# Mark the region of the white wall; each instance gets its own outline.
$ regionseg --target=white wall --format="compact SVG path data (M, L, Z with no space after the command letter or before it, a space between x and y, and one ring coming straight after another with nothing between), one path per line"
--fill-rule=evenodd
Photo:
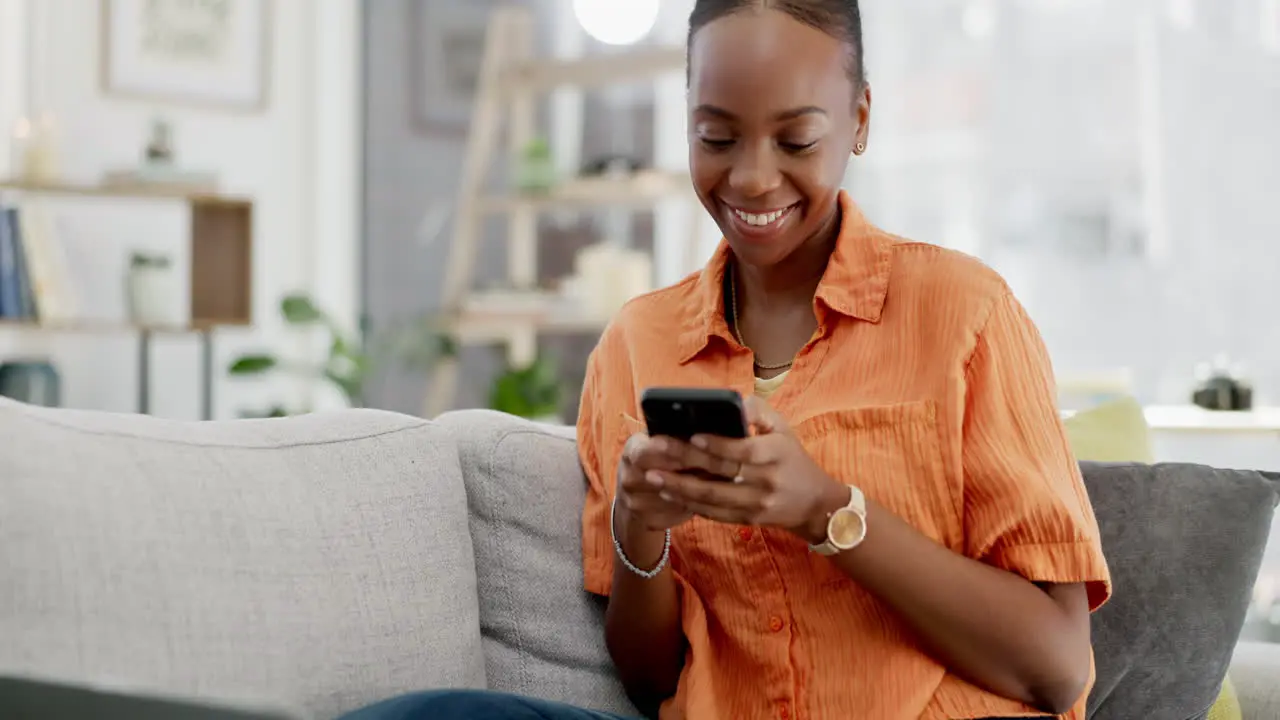
M335 398L302 383L279 378L260 383L227 382L223 369L238 352L263 346L299 357L324 350L315 340L284 331L276 310L281 295L304 289L352 328L357 318L358 115L360 27L356 0L274 0L268 107L260 113L246 114L106 97L100 86L100 3L87 0L0 0L0 18L21 23L0 22L0 127L9 128L17 114L52 112L58 121L62 173L68 181L95 182L108 169L131 166L138 159L151 118L159 112L174 124L176 153L182 166L217 171L225 191L255 199L254 312L256 328L219 331L215 353L215 417L229 417L278 402L323 407L335 404ZM139 247L169 250L185 263L187 216L184 208L162 203L62 200L56 203L57 230L69 253L82 308L94 317L124 319L122 280L128 250ZM64 404L75 407L129 411L135 409L137 341L126 333L52 336L9 330L0 331L0 357L50 352L63 378ZM158 339L153 354L152 404L155 415L183 418L199 417L199 351L194 337ZM7 81L16 76L29 78L28 88Z

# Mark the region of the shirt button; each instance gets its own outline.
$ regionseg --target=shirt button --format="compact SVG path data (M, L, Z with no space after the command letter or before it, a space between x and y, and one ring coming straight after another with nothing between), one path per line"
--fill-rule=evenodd
M785 624L782 618L777 616L775 616L770 618L769 623L769 629L773 632L779 632L784 628Z
M738 534L740 538L743 542L747 542L751 540L753 536L753 532L751 528L744 527L739 529Z

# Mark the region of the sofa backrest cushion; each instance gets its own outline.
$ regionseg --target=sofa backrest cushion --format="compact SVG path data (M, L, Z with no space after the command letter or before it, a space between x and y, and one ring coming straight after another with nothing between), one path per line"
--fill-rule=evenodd
M1259 473L1177 464L1150 465L1082 463L1086 485L1099 523L1104 550L1113 578L1113 596L1091 619L1098 677L1088 703L1091 720L1130 720L1134 718L1201 718L1217 698L1245 617L1272 524L1278 489L1275 482Z
M128 415L44 409L0 401L0 673L79 683L118 685L164 694L279 702L324 718L390 695L431 687L483 687L475 577L460 469L450 436L432 423L385 412L351 411L272 420L194 423Z
M470 410L444 414L437 420L455 435L467 488L478 579L481 626L489 686L496 690L570 703L577 706L630 716L637 715L617 680L603 640L603 601L584 591L581 558L581 511L585 497L585 485L576 450L573 429L531 422L491 411Z

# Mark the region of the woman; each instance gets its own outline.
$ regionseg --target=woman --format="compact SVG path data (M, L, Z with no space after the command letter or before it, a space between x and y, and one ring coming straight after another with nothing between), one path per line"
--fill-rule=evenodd
M629 304L603 336L590 361L579 421L579 448L590 485L583 519L585 587L609 598L605 640L629 695L644 712L667 718L868 718L874 720L1065 716L1080 719L1093 675L1088 616L1111 592L1094 518L1057 414L1049 360L1033 325L999 276L965 255L892 237L869 225L839 186L849 160L867 149L872 97L863 72L860 13L855 0L698 0L689 22L690 167L698 195L725 235L719 251L701 273ZM690 443L643 435L636 398L650 386L731 387L749 397L753 434L746 440L696 436ZM599 718L594 713L536 701L482 693L442 693L400 700L401 718Z

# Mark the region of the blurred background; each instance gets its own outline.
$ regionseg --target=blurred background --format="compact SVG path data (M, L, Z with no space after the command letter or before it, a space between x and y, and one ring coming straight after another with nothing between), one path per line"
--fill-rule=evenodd
M0 208L0 391L35 402L195 419L280 415L358 404L420 415L477 405L537 418L572 422L587 354L611 313L630 296L675 281L704 262L719 237L692 197L687 178L683 46L690 0L0 0ZM1280 197L1280 0L863 0L866 58L875 100L869 152L851 164L847 185L873 221L891 232L973 253L1004 274L1037 320L1052 354L1068 412L1124 396L1142 403L1159 458L1280 470L1280 213L1267 205Z

